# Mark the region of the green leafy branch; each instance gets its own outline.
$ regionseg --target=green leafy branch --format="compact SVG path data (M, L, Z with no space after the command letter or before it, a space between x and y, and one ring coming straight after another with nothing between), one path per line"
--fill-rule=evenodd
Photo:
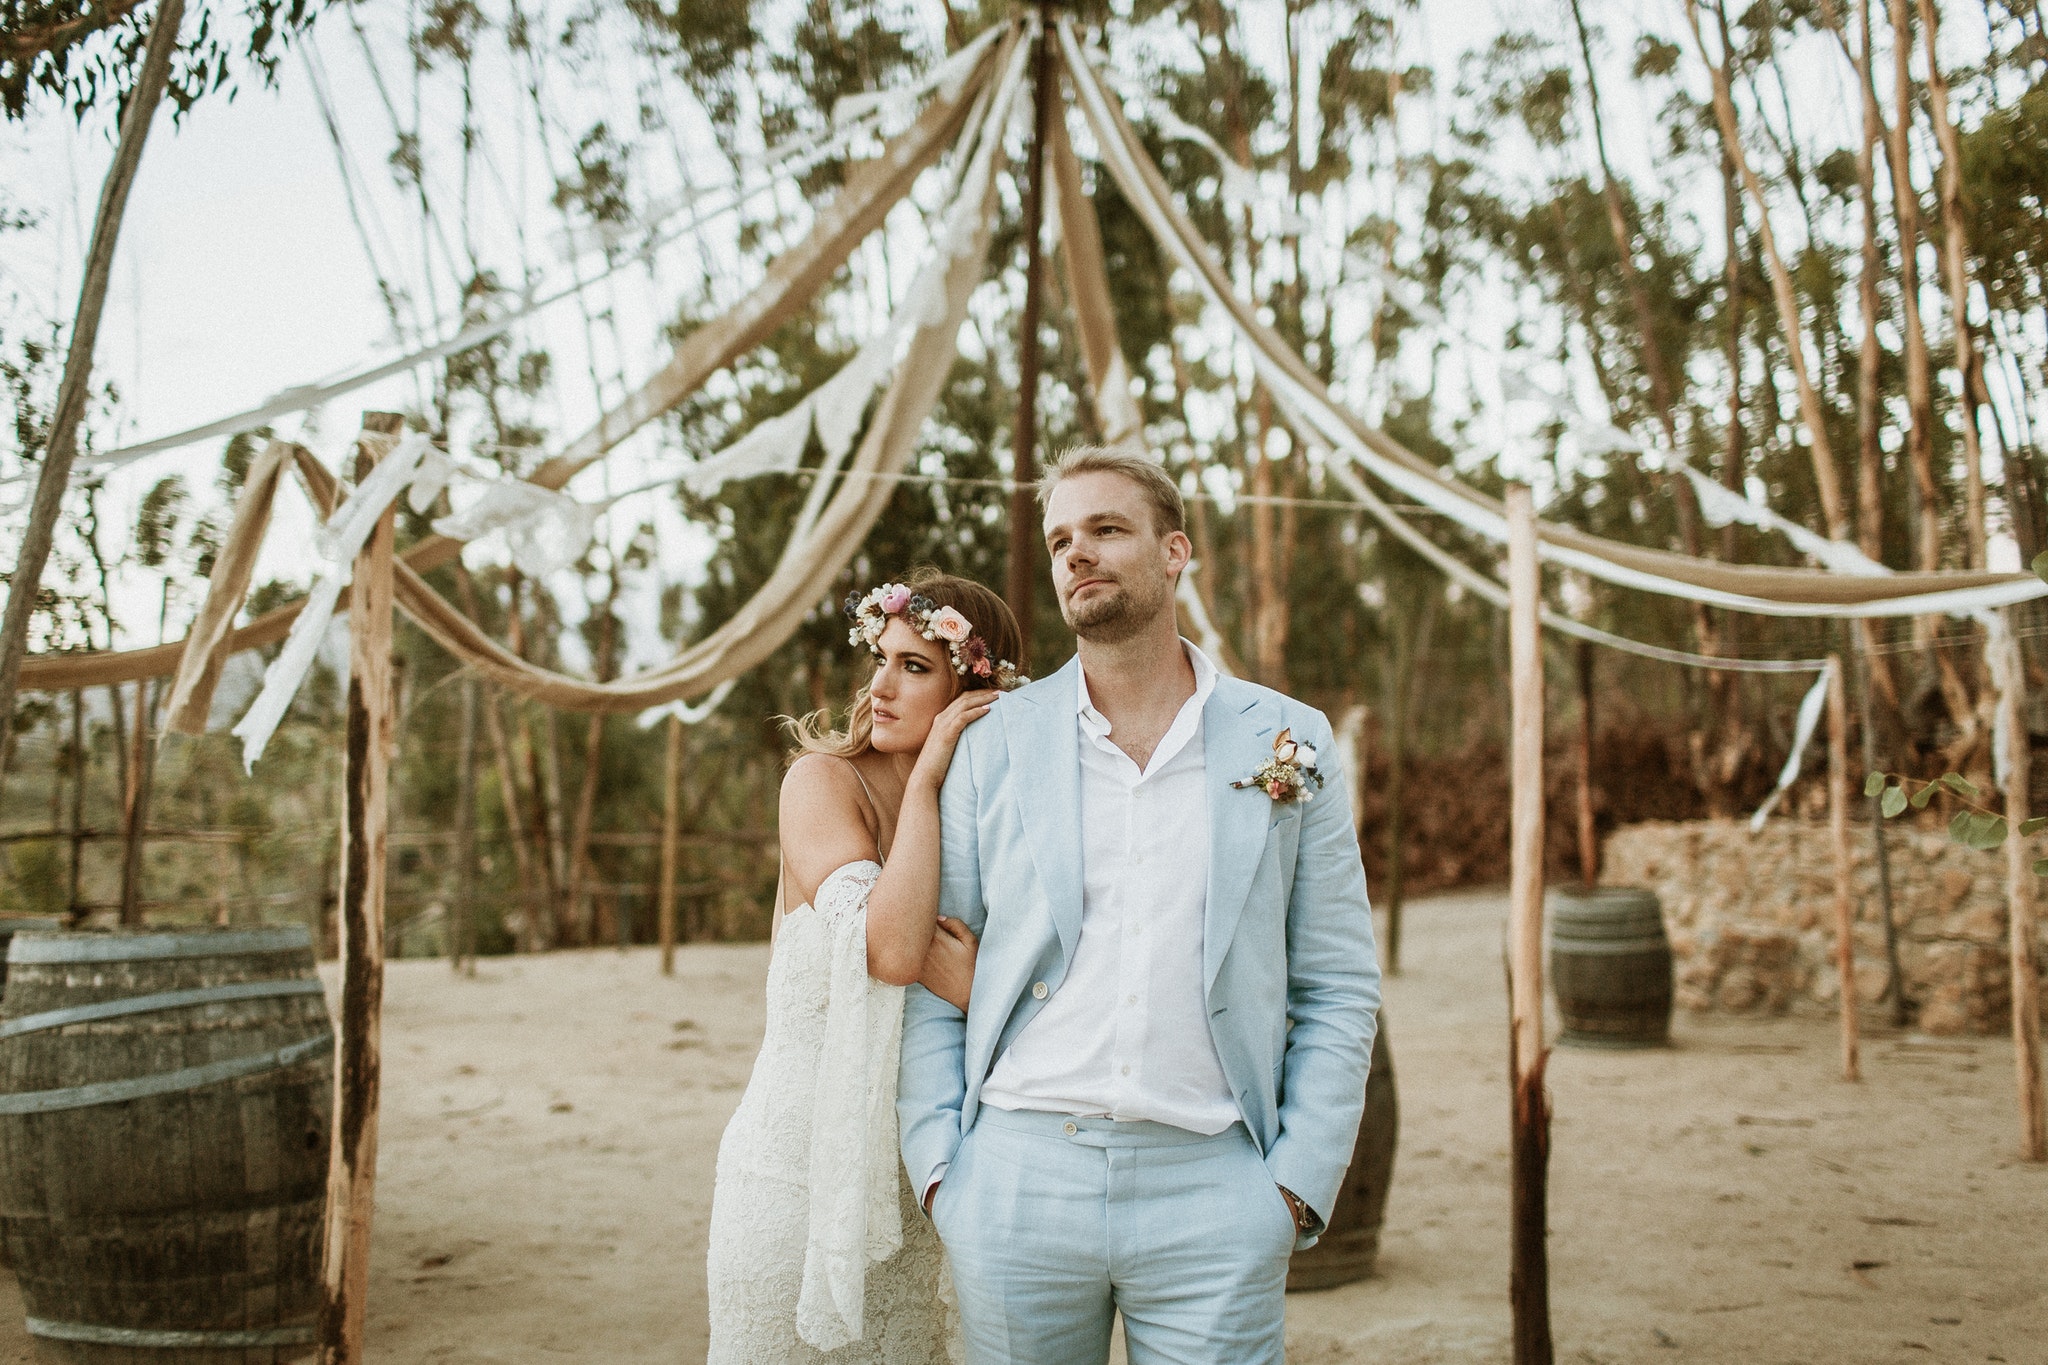
M1874 771L1866 777L1864 795L1878 799L1881 813L1887 819L1902 815L1907 809L1924 810L1937 794L1957 808L1949 826L1950 838L1968 848L1987 851L2002 847L2011 830L2007 818L1981 802L1982 790L1960 774L1950 772L1930 780ZM2027 819L2018 826L2023 838L2048 828L2048 815ZM2048 857L2034 860L2032 869L2036 875L2048 875Z

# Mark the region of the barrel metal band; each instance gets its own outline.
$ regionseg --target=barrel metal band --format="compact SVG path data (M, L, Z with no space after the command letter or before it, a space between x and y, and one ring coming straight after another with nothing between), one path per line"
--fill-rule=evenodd
M1661 936L1626 939L1600 939L1594 940L1553 938L1551 945L1553 951L1573 956L1617 956L1654 953L1670 953L1669 940Z
M26 1319L27 1330L33 1335L52 1340L157 1349L198 1348L234 1349L316 1344L317 1328L310 1324L257 1329L186 1330L126 1328L54 1321L31 1316Z
M110 935L73 931L16 934L8 945L9 964L154 960L294 951L309 948L312 940L306 926L278 926L257 929L184 933Z
M0 1039L80 1023L231 1001L323 994L323 987L316 978L227 983L209 987L121 998L38 1013L0 1022Z
M56 1090L0 1094L0 1115L39 1113L106 1104L213 1085L220 1082L296 1065L331 1049L333 1034L326 1033L273 1051L154 1075Z

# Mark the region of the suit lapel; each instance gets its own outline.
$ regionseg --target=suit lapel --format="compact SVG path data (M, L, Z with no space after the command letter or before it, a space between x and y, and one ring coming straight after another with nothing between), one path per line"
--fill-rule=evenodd
M1082 913L1082 839L1080 827L1080 777L1076 714L1079 670L1078 657L1042 684L1012 694L995 711L1003 720L1013 774L1029 775L1018 787L1016 797L1026 839L1060 941L1063 961L1071 962L1080 933Z
M1204 930L1204 990L1212 988L1233 937L1261 859L1271 820L1271 799L1258 788L1232 789L1231 783L1249 777L1271 754L1275 725L1262 709L1257 691L1228 678L1220 678L1203 711L1205 779L1209 794L1209 869Z

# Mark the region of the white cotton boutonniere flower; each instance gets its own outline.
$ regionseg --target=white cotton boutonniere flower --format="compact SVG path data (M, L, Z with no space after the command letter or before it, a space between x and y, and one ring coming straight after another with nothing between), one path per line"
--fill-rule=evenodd
M1292 740L1291 728L1282 730L1274 743L1273 756L1250 776L1232 783L1232 789L1259 787L1276 803L1299 802L1305 804L1314 799L1309 784L1320 787L1324 780L1317 768L1317 755L1313 746Z

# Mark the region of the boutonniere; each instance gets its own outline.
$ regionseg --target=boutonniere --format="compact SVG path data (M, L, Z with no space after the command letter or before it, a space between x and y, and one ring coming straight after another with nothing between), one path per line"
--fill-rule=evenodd
M1263 764L1249 777L1231 783L1232 789L1261 787L1275 803L1296 802L1306 803L1314 799L1309 787L1311 781L1319 789L1324 780L1317 768L1317 753L1311 745L1291 740L1291 728L1282 730L1274 742L1273 756Z

